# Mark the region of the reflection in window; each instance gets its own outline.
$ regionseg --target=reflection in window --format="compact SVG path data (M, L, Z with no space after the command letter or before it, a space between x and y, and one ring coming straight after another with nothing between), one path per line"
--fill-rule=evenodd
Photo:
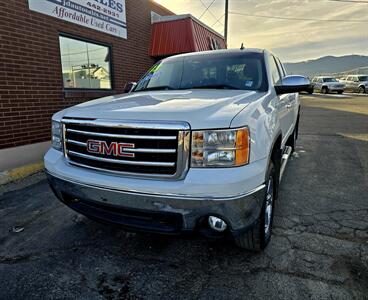
M110 49L108 47L61 36L60 37L60 47L64 88L89 89L111 89L110 64Z

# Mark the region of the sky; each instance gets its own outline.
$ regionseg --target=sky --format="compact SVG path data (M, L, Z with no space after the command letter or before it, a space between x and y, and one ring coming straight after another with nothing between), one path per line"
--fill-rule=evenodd
M353 54L368 55L368 0L229 0L229 15L228 48L239 48L242 42L247 48L265 48L270 50L278 56L285 62L296 62L330 55L339 56ZM224 0L154 0L177 14L190 13L223 35L224 29ZM290 20L257 17L253 15L303 19L334 20L338 21ZM212 3L210 9L205 12L206 8ZM236 13L248 14L248 16L234 14Z

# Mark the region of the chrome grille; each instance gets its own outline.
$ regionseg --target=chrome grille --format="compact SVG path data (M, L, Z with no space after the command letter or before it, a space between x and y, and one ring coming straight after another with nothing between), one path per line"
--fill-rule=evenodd
M64 153L66 158L69 163L83 167L92 168L97 170L127 174L138 176L165 177L176 179L182 177L187 169L188 165L190 132L188 123L176 122L163 123L151 122L120 121L102 120L70 119L63 119L64 143ZM94 145L97 145L97 151L94 151ZM106 151L100 151L103 147ZM118 155L116 149L120 150ZM117 149L111 146L117 146Z

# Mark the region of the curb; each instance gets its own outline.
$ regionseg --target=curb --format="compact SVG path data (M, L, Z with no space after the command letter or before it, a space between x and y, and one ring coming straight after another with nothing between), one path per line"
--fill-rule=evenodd
M0 172L0 185L6 184L15 181L22 179L23 179L28 176L41 171L45 168L43 162L37 162L39 163L34 163L10 170L2 172Z

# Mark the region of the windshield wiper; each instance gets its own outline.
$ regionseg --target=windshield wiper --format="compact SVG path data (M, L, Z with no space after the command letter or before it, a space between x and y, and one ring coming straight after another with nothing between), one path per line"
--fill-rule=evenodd
M175 90L176 88L169 86L164 85L162 86L157 86L146 88L139 90L136 91L147 91L162 90Z
M231 85L225 84L209 84L207 85L203 85L190 87L190 89L229 89L238 90L240 89L236 87Z

